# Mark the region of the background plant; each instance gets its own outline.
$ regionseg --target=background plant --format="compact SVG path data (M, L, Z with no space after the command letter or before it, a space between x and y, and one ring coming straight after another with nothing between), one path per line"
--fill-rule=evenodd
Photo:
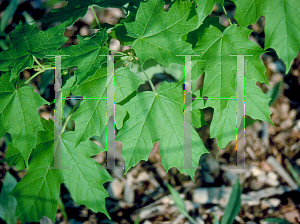
M130 64L136 64L148 81L152 84L143 67L150 58L167 68L173 63L178 64L183 72L184 58L175 55L192 54L199 54L193 65L193 82L204 73L204 86L193 94L198 97L235 97L236 60L228 54L253 54L246 62L245 90L246 94L246 114L252 118L271 122L268 104L269 98L258 89L255 82L268 83L262 63L258 57L269 48L273 48L285 63L288 70L299 49L299 20L294 20L299 14L293 5L297 2L290 0L288 6L284 6L285 1L277 0L276 4L272 1L257 2L253 1L232 1L237 5L236 22L229 20L230 26L224 27L218 23L218 19L207 17L217 2L223 5L224 1L179 1L167 2L160 0L142 1L113 1L108 4L104 1L71 1L61 9L54 10L41 19L45 31L39 30L35 24L20 23L9 36L11 42L7 50L0 52L0 113L0 134L9 133L12 139L6 159L10 166L17 165L20 169L27 167L28 174L18 183L11 193L18 201L16 213L22 222L31 221L39 221L44 215L54 220L58 202L60 184L65 183L69 186L72 196L76 203L85 205L95 212L102 212L109 216L104 205L107 194L102 184L112 179L106 170L96 168L100 166L90 157L104 150L90 141L91 136L100 136L105 128L105 101L97 100L83 101L71 117L75 122L75 130L64 133L54 133L53 121L42 119L36 111L38 107L50 103L34 92L28 83L36 76L54 68L53 60L46 58L46 55L71 55L61 64L65 72L62 91L65 98L70 94L86 97L106 97L106 59L98 56L113 52L109 47L109 42L112 37L119 40L121 44L131 46L131 52L117 52L125 57L116 60L117 68L115 72L116 86L116 123L118 134L116 140L123 142L122 155L125 161L125 173L142 160L147 160L155 142L159 140L162 163L166 171L173 167L183 167L183 118L184 110L182 85L164 82L157 89L151 84L152 91L137 92L137 88L144 81L133 73ZM90 37L78 37L79 42L76 46L60 47L68 40L63 35L66 27L72 24L80 17L84 16L89 8L93 9L97 5L103 7L122 7L127 17L110 29L102 28ZM210 107L214 108L214 116L211 125L211 136L217 138L219 148L224 148L231 140L235 139L235 111L236 105L234 101L198 101L193 104L193 125L198 128L203 125L203 114L200 109ZM257 20L260 15L266 16L266 49L262 49L248 39L251 30L245 27ZM63 142L63 166L72 168L69 170L49 170L43 168L53 166L54 137ZM196 132L193 129L193 167L197 166L201 155L208 152ZM20 73L26 69L33 69L37 72L27 81L20 80ZM193 179L196 170L179 170L188 174ZM77 68L72 76L68 76L72 68ZM163 9L166 3L170 4L167 11ZM182 75L179 79L179 84L183 84ZM282 38L286 39L284 44L279 43ZM60 25L52 26L54 22L60 22ZM244 16L243 11L251 11Z

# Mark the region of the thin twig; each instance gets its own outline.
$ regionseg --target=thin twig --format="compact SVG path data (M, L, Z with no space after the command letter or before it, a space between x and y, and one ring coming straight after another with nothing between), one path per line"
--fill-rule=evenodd
M137 63L140 68L145 75L148 80L148 82L149 82L152 89L155 94L156 94L156 91L154 86L151 80L141 65L139 61L134 58L134 59Z
M51 67L47 68L44 67L44 69L43 67L41 71L39 71L32 76L27 80L24 82L25 85L38 75L41 73L45 72L47 70L55 69L55 67Z
M101 28L100 23L96 14L93 7L95 6L92 6L94 5L90 6L90 8L94 16L100 30L101 30Z
M223 4L222 3L222 7L225 13L230 24L231 26L232 24L229 17Z
M74 107L72 109L68 117L63 126L60 134L64 134L62 133L64 132L68 122L73 114L76 108L80 102L79 100Z
M122 52L117 51L110 48L109 50L123 55L125 56L129 56L128 55Z

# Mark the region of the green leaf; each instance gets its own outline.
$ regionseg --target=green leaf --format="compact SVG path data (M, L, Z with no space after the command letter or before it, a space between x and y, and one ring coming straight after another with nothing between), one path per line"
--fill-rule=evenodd
M74 119L75 125L75 133L77 137L77 141L76 145L78 145L81 141L85 141L89 139L91 137L97 135L97 136L101 136L106 126L106 109L105 100L93 99L95 100L84 100L81 103L79 107L72 116L73 121Z
M285 224L293 224L284 219L272 217L268 218L266 218L260 221L264 221L270 223Z
M112 181L113 180L105 169L100 169L101 166L94 160L90 157L101 152L105 151L105 149L101 148L94 143L89 140L80 143L78 147L75 148L76 140L76 136L74 132L68 132L63 134L61 139L62 141L62 147L63 167L70 167L70 169L64 169L64 182L66 183L70 190L72 197L77 204L82 204L88 207L94 212L101 212L110 218L105 206L105 198L109 196L102 184L108 181Z
M203 20L209 15L210 15L213 9L215 4L218 3L219 3L223 4L223 0L195 0L195 2L197 6L196 11L198 15L199 24L200 22L201 24Z
M220 223L223 224L232 224L234 221L236 216L238 215L241 208L241 194L242 192L241 187L239 182L239 178L238 178L235 183L232 189L232 191L230 196L229 201L224 211L224 214L222 218Z
M20 2L20 0L12 0L7 7L4 12L1 18L0 25L0 32L4 32L4 31L7 26L9 21L13 16Z
M189 221L193 223L193 224L197 224L197 222L188 214L184 201L180 196L180 195L171 185L167 184L168 189L170 192L177 208L181 214L183 214L187 219L188 217Z
M282 83L283 85L283 80L281 80L281 81L277 83L274 87L266 92L266 95L270 97L272 99L269 102L269 106L271 106L275 103L279 96L281 91Z
M124 5L129 2L133 2L133 0L113 0L109 1L103 0L89 0L85 1L79 0L73 0L71 1L69 0L67 4L63 7L58 9L53 9L46 15L40 20L43 24L43 27L48 27L55 22L59 22L63 23L63 22L67 21L67 26L69 26L73 24L79 17L83 18L86 14L89 6L96 5L102 7L114 7L114 8L123 6Z
M254 56L245 57L245 96L246 114L253 118L268 121L272 123L270 119L270 111L268 105L269 98L259 90L256 85L256 81L268 83L267 79L264 73L265 69L260 59L260 55L264 51L252 42L247 39L251 31L246 28L238 27L234 25L226 28L223 33L218 29L212 26L206 28L204 33L199 40L195 51L202 56L202 59L206 60L204 71L205 71L204 85L202 91L202 96L211 97L236 97L236 75L237 61L236 57L228 56L240 54L246 55L250 54ZM213 118L210 129L211 131L211 137L216 137L218 140L218 145L220 149L225 147L231 140L235 139L236 123L236 100L198 100L193 106L193 109L212 107L215 109Z
M106 109L105 102L107 81L107 67L102 68L97 70L93 76L88 78L83 82L79 85L75 83L75 78L71 81L66 83L66 84L62 89L63 92L72 92L72 94L81 96L87 98L91 98L83 100L83 101L79 107L75 112L72 117L75 123L75 133L77 137L77 141L76 145L78 145L81 141L85 141L91 137L96 135L100 137L106 126ZM104 98L102 99L92 99L94 98Z
M220 24L219 21L220 18L218 17L208 17L206 18L205 18L202 24L195 30L183 36L182 39L193 45L193 47L195 47L197 43L198 39L202 38L201 37L204 33L205 29L209 27L211 25L217 28L222 32L226 29L226 27Z
M106 150L101 148L89 140L82 142L75 148L77 140L74 132L68 132L60 136L54 128L54 123L50 118L49 121L42 119L45 131L38 132L38 146L33 150L29 165L29 169L26 175L17 185L14 189L11 194L17 199L18 203L16 212L22 223L27 222L38 222L44 215L54 221L57 209L60 186L61 183L66 183L70 190L72 197L76 203L85 205L95 212L103 212L109 217L105 207L105 199L108 195L102 185L104 183L113 180L105 169L99 169L100 165L90 157ZM54 163L54 138L58 143L62 143L62 166L70 169L45 169L45 167L53 167Z
M8 164L11 168L11 166L15 166L16 169L19 170L25 169L25 163L24 159L21 154L19 150L13 147L13 143L11 142L8 143L8 148L5 156L5 160Z
M204 119L204 115L203 111L199 110L192 110L192 125L196 127L197 128L199 128L207 124Z
M119 131L123 126L124 122L123 122L127 114L127 113L126 109L122 106L118 104L116 104L115 107L115 121L116 127Z
M190 32L198 28L198 16L192 7L192 3L188 1L183 1L179 0L174 2L168 12L164 11L164 0L151 0L153 1L141 2L137 12L136 19L134 22L126 23L125 21L125 26L130 37L136 38L131 46L135 51L137 56L143 65L145 61L151 58L155 59L159 63L169 68L170 63L184 64L184 57L180 57L175 55L194 54L190 44L182 40L181 37L185 34Z
M0 52L0 71L11 71L10 81L15 78L27 67L31 68L33 65L33 55L37 58L42 59L47 55L59 55L58 50L61 46L67 39L64 35L65 29L65 24L60 25L49 29L45 31L39 31L36 25L29 25L25 23L20 23L10 35L11 40L11 44L9 49L5 51Z
M186 207L183 199L181 198L179 193L169 184L167 184L167 187L171 194L174 201L176 205L176 206L180 212L184 212L187 213Z
M4 129L4 125L3 114L0 114L0 137L2 138L7 131L5 130Z
M67 86L66 90L67 89L76 95L79 95L85 97L102 98L104 99L84 100L79 108L72 117L75 122L75 132L78 138L78 145L80 141L84 141L91 137L96 135L100 137L106 126L106 108L105 103L107 80L107 67L102 68L97 70L95 74L91 77L90 77L79 85L74 85L71 87ZM138 86L143 83L134 73L130 71L129 67L125 67L116 70L115 77L115 92L116 102L119 102L123 100L127 97L133 92L137 90ZM116 115L118 122L117 126L120 127L121 123L126 115L126 111L122 113L119 121L119 114ZM63 86L63 91L65 88Z
M102 98L106 97L107 79L107 69L106 67L102 67L96 71L94 75L90 77L86 80L80 84L74 83L62 88L63 91L67 91L72 92L72 94L81 96L89 98Z
M265 49L272 48L275 50L278 55L284 62L286 66L287 73L290 69L292 60L296 57L300 47L300 20L294 18L299 18L300 11L299 7L294 7L300 3L296 0L269 0L265 1L253 0L233 0L237 7L235 17L239 24L246 26L250 24L254 24L260 16L264 15L266 19L265 32Z
M192 58L191 65L189 69L190 73L191 71L192 88L194 89L195 86L197 86L197 81L199 77L203 74L204 70L205 61L203 60L196 59ZM185 65L182 65L180 68L180 72L181 72L177 86L184 83L185 79Z
M138 87L142 84L145 83L131 71L129 67L124 67L117 69L115 72L115 102L118 103L127 98L132 92L137 91Z
M259 18L259 17L264 15L264 11L267 5L267 1L255 0L232 0L235 4L237 9L234 18L238 21L239 25L246 27L251 24L254 24Z
M161 160L166 172L172 167L184 167L184 128L183 105L183 91L179 88L175 88L176 84L164 82L157 88L157 93L146 91L138 94L123 106L128 112L130 117L125 123L119 132L115 140L123 142L122 155L125 161L125 172L135 165L141 160L147 160L155 142L159 140ZM205 148L198 134L193 129L193 149L192 158L188 158L193 166L193 167L197 167L201 155L208 152ZM195 169L191 170L185 169L179 169L180 172L184 172L191 176L194 180Z
M0 113L3 114L3 129L10 133L13 141L13 147L19 150L27 165L29 156L31 152L32 148L36 147L37 139L37 132L44 129L40 120L40 117L37 111L38 107L49 103L41 97L35 92L33 87L26 86L16 89L10 81L9 83L9 74L8 72L0 77Z
M214 220L213 224L220 224L219 220L218 220L216 215L215 212L213 212Z
M20 219L22 223L29 222L38 222L44 216L46 216L54 222L57 211L57 207L60 190L60 185L63 181L62 170L58 169L46 169L46 167L53 167L54 149L54 123L50 118L49 121L42 119L42 121L45 131L38 132L38 143L37 148L33 149L28 172L25 176L16 186L10 194L15 197L18 203L17 205L16 214Z
M94 36L90 37L83 38L78 36L80 42L76 45L60 49L60 55L70 55L69 57L65 57L62 61L62 68L73 67L77 67L78 71L75 74L77 83L79 84L86 80L88 77L93 76L100 67L102 63L106 62L106 56L98 56L101 55L108 55L109 52L107 47L103 46L107 39L108 39L107 34L105 28L104 30L97 32Z
M7 171L4 177L4 179L1 190L0 197L0 218L4 220L7 224L14 224L16 223L18 219L15 215L15 211L17 206L17 203L16 199L11 196L8 195L16 185L17 184L17 180Z

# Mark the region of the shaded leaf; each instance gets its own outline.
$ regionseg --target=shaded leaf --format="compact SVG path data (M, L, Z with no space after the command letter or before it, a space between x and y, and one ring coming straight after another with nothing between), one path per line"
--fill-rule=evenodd
M27 67L31 68L33 65L33 55L37 58L42 59L47 55L58 55L58 48L60 48L63 43L65 43L68 38L64 37L65 27L66 24L62 24L58 26L49 29L45 31L40 31L36 25L30 25L26 23L19 23L15 28L13 32L10 34L11 42L10 48L8 50L0 52L0 71L11 71L10 81L19 76L19 73L23 71Z
M16 185L17 184L17 180L7 171L5 174L4 179L1 190L0 197L0 218L4 220L7 224L14 224L17 222L18 218L15 214L17 203L16 199L13 197L8 195Z

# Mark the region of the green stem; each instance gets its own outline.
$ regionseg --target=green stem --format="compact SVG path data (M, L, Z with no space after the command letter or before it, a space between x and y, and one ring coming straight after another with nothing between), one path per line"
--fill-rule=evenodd
M129 56L128 55L122 52L121 52L111 49L108 50L121 54L125 56Z
M65 131L67 124L74 112L76 108L80 102L80 99L72 109L68 117L63 126L60 134L63 134L64 130Z
M231 26L232 24L229 17L223 4L222 3L222 7L225 13L230 24Z
M149 82L152 89L155 94L156 94L156 91L154 86L151 80L141 65L141 63L137 60L134 58L134 59L137 63L140 68L143 72L148 80L148 82Z
M101 28L100 23L96 14L94 10L93 6L94 5L90 6L90 8L94 16L100 30L101 30Z
M43 70L39 71L32 76L27 80L24 82L24 85L31 81L31 80L41 73L42 73L47 70L56 69L53 67L45 68L44 66Z
M68 221L68 219L65 209L65 207L60 197L58 199L58 205L63 215L65 220Z
M26 67L25 69L39 68L41 67L38 65L34 65L31 67Z
M43 72L45 71L40 71L36 73L23 83L26 84L29 82L38 75Z
M42 68L44 68L44 66L40 64L36 57L33 55L33 58L36 63Z

